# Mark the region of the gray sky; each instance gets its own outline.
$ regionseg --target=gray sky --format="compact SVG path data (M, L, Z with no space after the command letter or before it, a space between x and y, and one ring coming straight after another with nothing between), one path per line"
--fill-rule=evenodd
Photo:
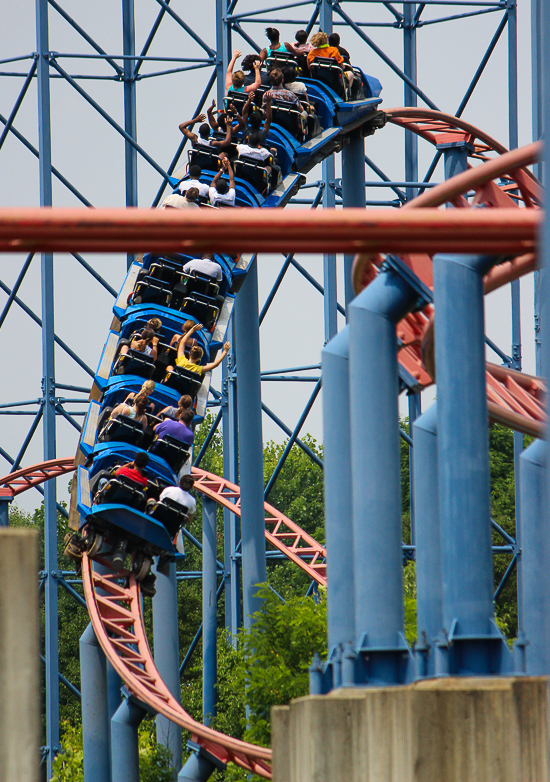
M124 206L124 140L66 82L56 79L51 82L53 163L95 206ZM454 113L501 19L501 12L418 29L418 85L443 111ZM261 329L262 370L318 363L323 342L323 299L296 271L291 268ZM112 297L69 256L58 255L55 260L56 332L95 370L111 319ZM209 69L141 80L137 87L138 141L163 167L167 167L181 138L177 124L190 117L208 79ZM35 399L40 395L41 357L41 330L14 304L0 333L4 364L0 379L0 403ZM506 30L462 118L508 144L507 91L507 34ZM0 152L0 206L38 204L38 167L35 159L11 133ZM121 54L121 4L100 0L86 5L79 0L64 0L61 5L110 54ZM3 1L0 31L0 59L27 54L35 50L34 0ZM349 29L338 27L344 46L350 50L354 62L383 82L383 109L403 105L403 82ZM531 141L530 8L528 2L518 8L519 66L519 145ZM366 152L391 178L403 180L403 131L390 125L366 140ZM292 429L313 389L313 384L263 383L264 400ZM149 54L159 56L203 57L202 49L170 18L165 17ZM215 0L172 0L172 8L214 49L215 45ZM487 334L508 353L511 339L509 288L505 288L487 297ZM92 48L50 7L50 51L90 54ZM119 82L82 80L78 83L104 107L119 124L123 124L123 94ZM521 280L524 369L534 374L532 278ZM0 445L13 455L17 453L32 418L0 415ZM14 126L38 147L36 84L31 85ZM402 64L402 32L393 28L369 28L367 32L398 66ZM89 256L85 257L118 291L126 271L123 256ZM160 7L154 0L136 0L136 50L140 50ZM159 175L138 156L139 205L149 206L159 186ZM57 382L89 386L89 377L58 348L56 354ZM19 296L40 315L40 259L35 257ZM391 15L381 4L343 3L344 10L358 21L391 21ZM265 299L281 265L279 256L260 257L260 304ZM0 77L0 113L8 117L24 79ZM71 73L112 75L107 62L60 59L60 65ZM76 451L77 433L66 421L58 420L58 455L71 456ZM0 278L11 287L19 272L23 256L4 255ZM322 440L320 396L303 430ZM54 205L79 206L73 195L54 179ZM322 259L317 256L299 256L300 262L322 283ZM419 141L419 173L422 178L433 156L432 145ZM428 6L422 17L427 20L466 10L462 7L439 9ZM41 437L35 437L23 464L41 461ZM283 440L284 434L264 417L264 439ZM274 3L239 0L238 11L271 7ZM23 72L30 68L30 60L1 66L3 70ZM263 23L244 28L263 46ZM280 25L283 40L293 40L293 33L302 24ZM20 500L21 507L34 508L40 499L35 491ZM143 66L142 74L170 67L159 63ZM386 191L370 187L367 199L383 198ZM234 46L248 53L250 46L234 34ZM435 388L424 392L424 407L435 397ZM308 183L321 178L320 166L308 175ZM339 299L343 298L342 262L340 258ZM291 15L298 20L306 18L304 10L298 9ZM8 464L0 457L0 474L8 473ZM441 181L443 174L439 168L432 181ZM8 297L0 290L0 309ZM336 156L337 177L340 169L340 156ZM368 182L378 177L367 171ZM220 378L215 376L213 385L219 388ZM69 409L84 409L83 405L71 405Z

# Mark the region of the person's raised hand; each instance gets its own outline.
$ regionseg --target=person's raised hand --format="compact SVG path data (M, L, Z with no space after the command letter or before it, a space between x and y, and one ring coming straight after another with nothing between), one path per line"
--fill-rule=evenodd
M265 100L267 106L267 104L271 105L272 101L272 96L268 91L265 96Z
M215 109L216 107L216 100L214 99L212 100L211 109Z
M250 101L254 100L255 94L255 92L253 91L248 94L247 103L252 102Z
M192 331L197 331L203 328L203 325L199 323L197 323L192 327Z
M231 346L231 343L229 342L225 342L223 348L224 352L226 353L230 350Z
M236 59L241 56L242 52L242 51L237 49L233 51L233 58Z
M201 113L196 117L196 121L199 122L204 122L205 118L206 120L206 115Z

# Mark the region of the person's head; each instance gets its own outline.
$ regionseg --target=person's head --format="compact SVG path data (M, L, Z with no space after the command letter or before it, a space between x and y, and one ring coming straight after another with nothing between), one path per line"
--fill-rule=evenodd
M187 320L183 323L182 328L182 334L184 335L192 329L195 324L195 322L191 320Z
M207 123L203 123L199 128L199 134L200 138L204 140L208 140L210 135L210 127Z
M270 80L272 85L276 87L283 85L283 71L279 68L274 68L270 73Z
M146 342L147 343L151 342L155 336L155 331L151 328L146 327L141 333L140 338Z
M195 187L191 187L186 191L186 195L185 196L187 201L194 202L198 201L199 195L199 189Z
M249 127L254 130L260 130L262 126L263 122L262 116L259 112L255 112L249 116L248 121Z
M197 345L192 347L189 353L189 358L192 363L198 364L202 358L203 354L203 349Z
M249 146L254 147L256 148L261 146L261 137L259 132L258 131L254 131L250 133L249 138Z
M245 80L245 73L241 70L232 73L232 83L233 87L238 88L243 87Z
M155 382L151 380L146 380L142 385L141 389L140 394L144 394L147 396L151 395L154 392L155 388Z
M144 414L149 404L149 396L145 393L141 392L134 398L133 406L136 411L140 416Z
M340 35L337 33L332 33L328 36L328 40L329 46L336 47L340 46Z
M217 121L219 126L222 131L226 132L227 128L226 119L227 121L227 114L224 112L220 112L218 115Z
M297 74L296 69L293 65L289 67L284 69L284 78L285 84L291 84L295 82L297 78Z
M202 257L202 259L212 261L214 261L214 255L211 253L204 253Z
M200 166L196 165L191 165L189 168L189 175L191 179L195 180L199 179L202 173L202 170Z
M191 409L193 402L191 395L182 395L178 402L178 410L182 411L186 409Z
M194 482L194 478L190 475L183 475L179 481L179 485L182 490L189 492L193 488Z
M306 43L308 35L306 30L300 30L296 32L295 37L296 42L301 45Z
M278 29L270 27L265 29L265 34L271 44L277 44L280 39L280 33Z
M219 179L216 183L216 191L221 195L223 195L227 193L229 189L228 183L224 180L223 179Z
M134 464L137 469L141 472L147 465L149 461L149 456L147 452L143 451L139 451L136 455L134 459Z
M248 54L243 58L241 62L241 66L242 70L246 73L250 73L254 71L254 64L258 59L258 54Z
M177 416L178 420L179 420L189 427L193 421L194 417L194 411L189 408L183 410L178 412Z
M158 318L155 317L150 319L147 323L147 328L152 329L154 332L158 332L162 326L162 321Z
M314 48L319 48L323 46L328 45L328 37L326 33L319 31L311 37L311 43Z

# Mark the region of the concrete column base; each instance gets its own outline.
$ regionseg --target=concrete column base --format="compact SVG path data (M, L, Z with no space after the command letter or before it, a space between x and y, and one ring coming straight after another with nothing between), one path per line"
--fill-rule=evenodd
M274 707L272 711L273 769L275 782L433 782L550 782L549 690L547 678L508 677L504 678L456 678L425 680L403 687L338 689L327 696L310 696L294 700L289 707Z

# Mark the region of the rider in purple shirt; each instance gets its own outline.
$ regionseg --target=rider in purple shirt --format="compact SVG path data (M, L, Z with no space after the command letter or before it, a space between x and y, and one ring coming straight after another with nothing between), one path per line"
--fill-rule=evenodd
M192 410L187 409L182 411L179 418L175 420L168 418L155 426L154 431L160 441L167 435L175 438L187 444L192 445L194 438L194 433L189 425L193 421L194 413Z

